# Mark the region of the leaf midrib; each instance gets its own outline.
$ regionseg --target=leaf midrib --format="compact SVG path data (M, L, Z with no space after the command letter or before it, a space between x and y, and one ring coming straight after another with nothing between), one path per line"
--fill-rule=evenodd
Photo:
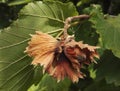
M59 22L64 24L65 22L59 19L51 17L45 16L41 16L36 14L24 13L20 13L21 15L30 16L34 17L45 18Z

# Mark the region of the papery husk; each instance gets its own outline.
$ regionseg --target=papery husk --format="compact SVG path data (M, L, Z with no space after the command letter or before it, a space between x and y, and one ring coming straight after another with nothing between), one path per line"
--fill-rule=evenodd
M36 34L30 36L32 37L30 41L28 43L28 48L27 46L25 52L28 53L29 56L33 57L33 60L31 64L36 65L41 64L39 65L43 66L43 72L46 72L57 79L58 82L66 77L67 77L73 81L71 82L78 82L79 80L79 78L84 78L84 74L80 71L82 65L85 64L90 64L92 62L97 62L94 59L94 57L99 57L96 51L96 49L98 49L99 48L95 46L91 46L87 44L83 44L83 42L77 42L72 38L74 37L67 37L65 41L59 41L54 38L48 34L37 31Z
M75 64L80 64L78 63L82 64L86 63L84 64L90 64L91 62L98 63L94 60L95 56L97 58L99 58L99 56L97 52L96 53L96 49L100 48L96 46L91 46L87 44L83 44L83 42L82 41L78 42L76 42L76 41L72 39L71 42L66 43L65 48L64 50L65 54L72 63L75 63L72 65L75 65L77 69L77 65Z
M51 64L54 58L54 52L58 44L58 41L56 39L49 35L48 34L37 31L35 35L31 35L31 37L32 37L30 42L28 44L30 45L26 48L25 52L27 52L29 56L35 57L34 58L32 62L32 64L36 65L39 64L45 67L43 68L45 68L50 64Z
M79 78L83 78L83 73L80 72L80 67L77 71L76 69L71 63L68 58L63 54L65 53L61 53L58 60L57 61L55 67L52 71L50 75L56 78L58 82L61 80L62 80L67 76L70 80L71 78L72 82L78 82L79 80Z

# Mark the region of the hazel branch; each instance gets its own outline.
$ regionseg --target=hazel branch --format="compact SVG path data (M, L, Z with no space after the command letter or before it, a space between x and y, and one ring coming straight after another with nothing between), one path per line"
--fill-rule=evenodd
M65 20L64 29L63 28L64 32L62 39L64 41L67 37L68 36L67 31L71 25L70 23L73 21L80 19L87 19L91 16L85 14L83 15L76 16L70 17L69 17Z

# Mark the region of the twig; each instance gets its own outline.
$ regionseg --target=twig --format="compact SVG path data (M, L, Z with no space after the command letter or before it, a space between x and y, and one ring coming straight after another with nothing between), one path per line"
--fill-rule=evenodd
M64 33L61 40L64 41L65 41L68 35L67 31L71 25L70 23L75 20L80 19L87 19L91 16L87 15L83 14L85 15L74 16L72 17L68 17L65 21L64 27L63 31L64 29Z

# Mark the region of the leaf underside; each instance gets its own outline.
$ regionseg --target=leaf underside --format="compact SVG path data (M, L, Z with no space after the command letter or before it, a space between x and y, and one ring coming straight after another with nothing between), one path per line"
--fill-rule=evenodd
M24 51L27 45L27 43L30 39L30 35L28 34L32 34L36 32L34 31L39 31L46 32L54 36L59 36L63 31L63 29L64 21L67 17L76 15L78 14L73 4L72 3L68 3L64 4L59 2L43 2L39 1L39 2L30 3L23 8L19 14L19 18L11 24L11 26L5 29L0 32L0 90L5 91L26 91L29 87L29 86L33 84L34 68L31 64L32 59L25 54Z

